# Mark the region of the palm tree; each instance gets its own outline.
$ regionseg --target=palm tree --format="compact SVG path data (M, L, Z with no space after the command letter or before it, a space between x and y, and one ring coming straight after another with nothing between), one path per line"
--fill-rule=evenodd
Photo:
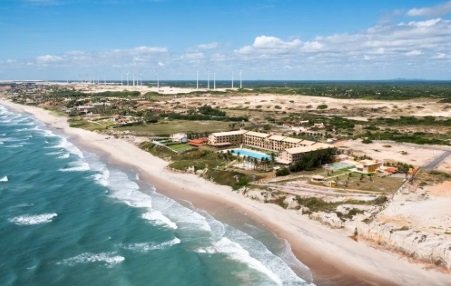
M267 171L268 164L269 162L269 158L265 157L264 159L263 157L264 163L264 165L265 169L263 170Z

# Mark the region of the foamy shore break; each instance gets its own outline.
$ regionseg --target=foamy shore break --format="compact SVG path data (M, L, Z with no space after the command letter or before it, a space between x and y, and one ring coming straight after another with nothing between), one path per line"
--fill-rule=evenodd
M410 263L407 259L387 251L376 249L361 242L357 242L346 236L344 232L333 230L299 215L294 211L286 210L274 204L264 204L244 197L225 186L218 185L192 174L176 173L167 169L167 162L140 149L136 146L124 140L111 138L106 140L107 136L81 129L69 127L66 117L58 117L41 108L30 106L23 106L0 99L0 103L18 112L24 112L32 114L35 118L53 128L57 129L70 137L77 145L96 150L102 154L107 154L112 162L122 164L139 170L142 179L155 186L158 191L177 200L187 200L191 202L197 207L209 211L219 207L246 215L262 224L278 236L288 241L298 259L310 267L314 275L315 283L320 285L331 280L337 282L331 284L351 285L356 283L374 285L451 285L451 275L432 269L427 270L420 264Z

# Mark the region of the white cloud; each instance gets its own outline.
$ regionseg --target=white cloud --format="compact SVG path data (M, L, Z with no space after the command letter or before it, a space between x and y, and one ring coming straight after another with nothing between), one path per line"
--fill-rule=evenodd
M412 17L440 17L449 14L451 14L451 1L447 1L447 2L434 6L430 7L414 8L407 11L406 15Z
M182 59L187 60L191 62L199 61L205 58L205 54L202 52L193 52L189 53L185 53L182 57Z
M220 45L216 42L212 42L210 43L200 44L196 47L199 49L204 50L215 49Z
M60 56L52 55L41 55L43 56L39 56L36 58L36 62L39 64L47 65L50 64L60 63L64 61L64 58Z
M125 50L125 52L130 52L131 54L138 55L142 55L157 54L164 53L168 52L167 48L161 47L155 47L143 46L139 46L141 47L137 47L130 50Z
M156 63L162 58L166 57L168 53L168 49L163 47L141 46L129 49L115 49L97 52L71 51L58 55L44 55L36 57L34 61L36 64L44 66L63 66L73 65L84 66L107 65L116 66L139 65L143 65L147 63Z
M413 51L409 51L404 54L407 56L418 56L423 54L423 52L419 50L411 50Z
M406 24L402 23L398 24L401 26L405 25L410 26L421 28L426 28L434 26L438 24L441 20L440 18L435 18L437 19L431 19L423 21L412 21Z
M304 42L299 39L290 40L286 41L273 36L257 36L252 45L247 45L235 50L236 54L246 59L271 58L275 60L280 60L291 56L295 61L312 59L317 60L348 62L363 59L383 60L389 62L400 60L405 55L413 56L432 55L444 51L451 50L451 21L438 18L422 21L412 21L408 23L378 25L357 33L349 34L338 34L317 37L314 41L308 41Z

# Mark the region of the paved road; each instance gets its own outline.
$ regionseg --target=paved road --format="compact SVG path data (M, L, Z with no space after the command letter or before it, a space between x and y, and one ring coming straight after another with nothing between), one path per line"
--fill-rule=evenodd
M451 154L451 151L444 151L443 153L431 161L431 162L424 166L424 169L428 170L432 170L434 169L444 160Z

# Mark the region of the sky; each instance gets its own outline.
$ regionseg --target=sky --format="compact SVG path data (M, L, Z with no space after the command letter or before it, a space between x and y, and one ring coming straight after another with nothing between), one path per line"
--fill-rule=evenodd
M451 1L419 0L394 1L390 0L163 0L0 0L0 80L20 79L35 80L72 80L119 79L129 73L151 81L156 78L178 80L195 79L198 71L200 80L215 75L217 79L237 78L240 70L244 80L354 80L421 79L451 80Z

